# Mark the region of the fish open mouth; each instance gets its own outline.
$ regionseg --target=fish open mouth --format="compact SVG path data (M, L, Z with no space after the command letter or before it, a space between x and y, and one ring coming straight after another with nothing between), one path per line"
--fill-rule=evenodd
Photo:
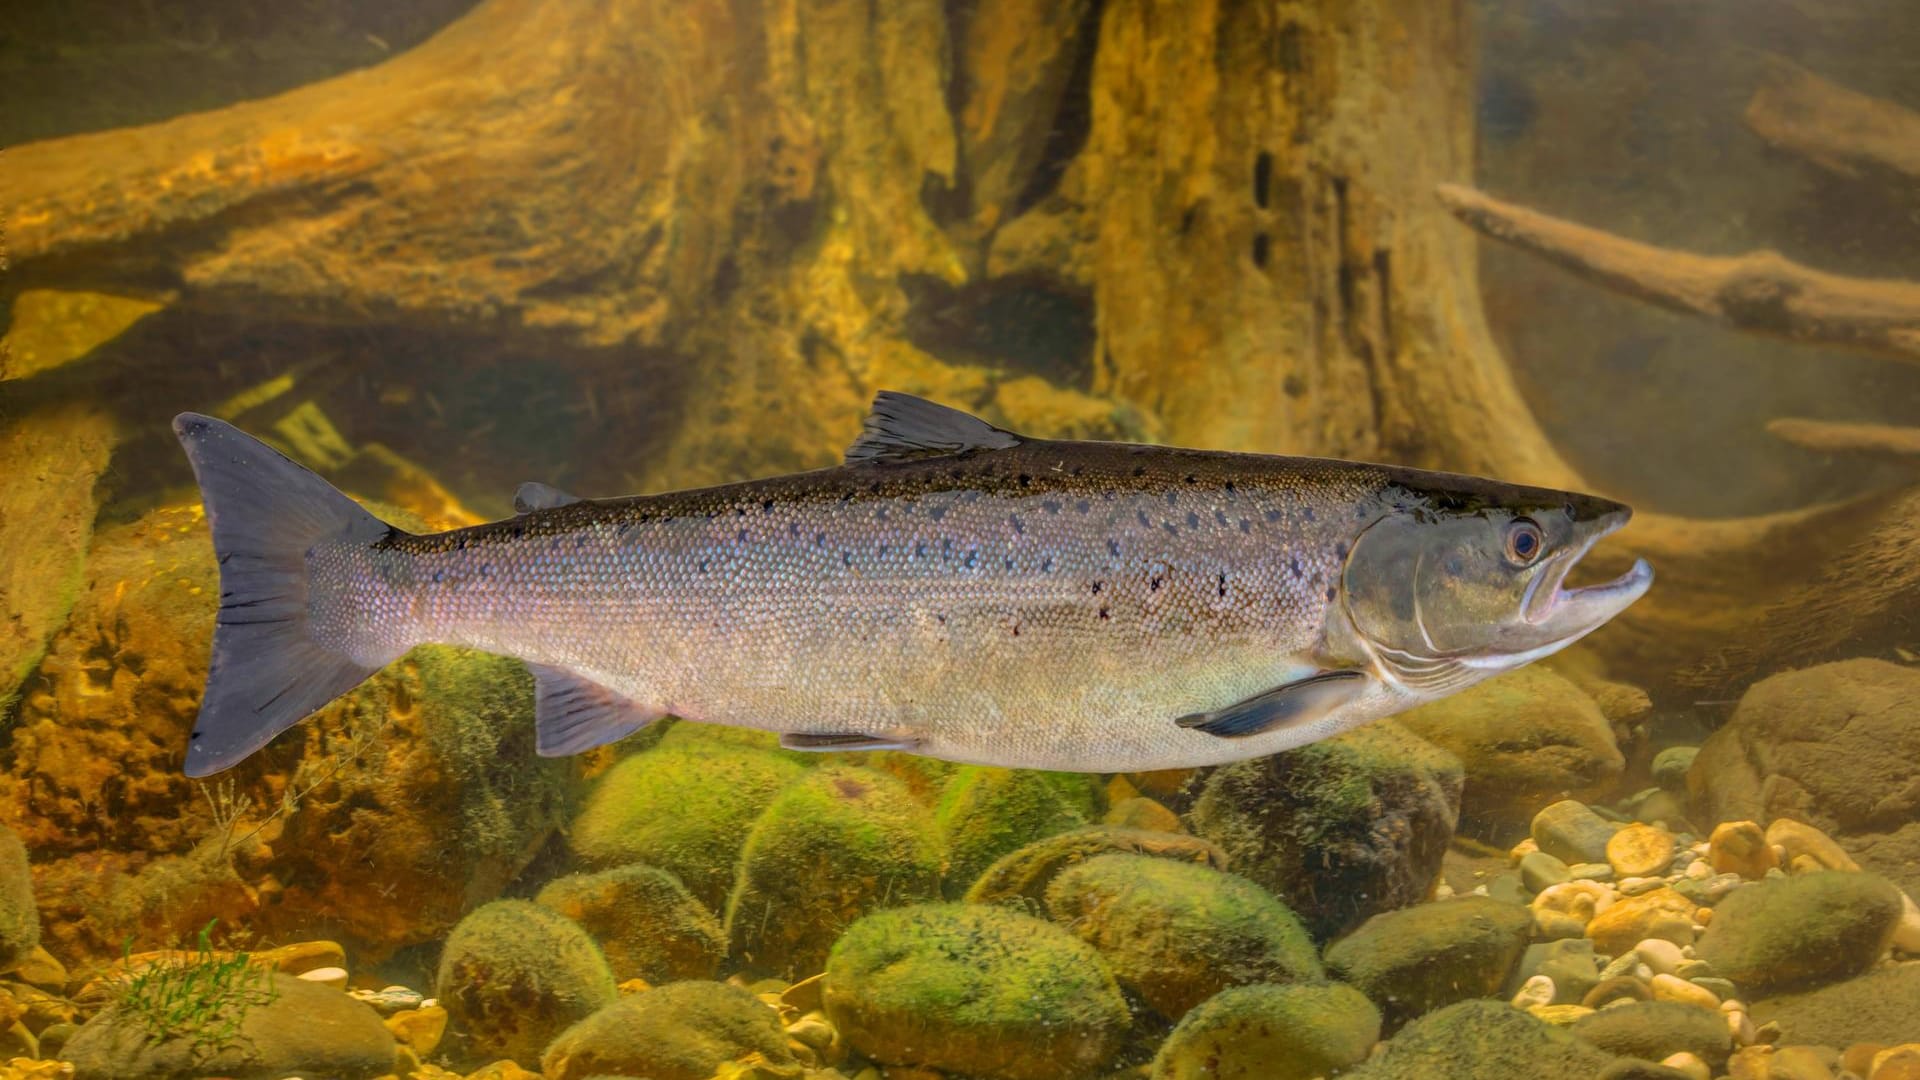
M1554 632L1554 637L1566 640L1586 634L1614 617L1645 593L1653 581L1653 571L1645 559L1637 559L1627 571L1609 582L1573 588L1565 587L1566 578L1596 542L1625 525L1632 512L1623 508L1602 518L1581 544L1554 554L1532 582L1522 606L1522 616L1528 623Z

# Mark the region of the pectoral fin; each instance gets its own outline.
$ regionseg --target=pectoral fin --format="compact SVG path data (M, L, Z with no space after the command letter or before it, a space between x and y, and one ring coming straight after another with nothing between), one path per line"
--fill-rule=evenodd
M622 695L565 668L530 663L526 665L535 678L536 753L546 758L573 755L618 740L661 718L665 714L642 706Z
M1189 715L1176 720L1178 726L1225 738L1247 737L1285 727L1312 722L1357 697L1366 687L1367 674L1356 670L1335 670L1320 672L1214 711Z
M918 745L916 740L884 737L852 732L828 733L789 733L781 735L780 744L784 749L800 751L859 751L898 750L911 751Z

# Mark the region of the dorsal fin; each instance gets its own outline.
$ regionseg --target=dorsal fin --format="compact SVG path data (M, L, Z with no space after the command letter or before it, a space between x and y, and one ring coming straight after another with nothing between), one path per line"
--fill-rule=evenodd
M980 450L1009 448L1018 444L1022 437L992 426L965 412L910 395L883 390L875 396L860 437L849 447L844 458L848 464L879 461L894 461L962 454Z
M525 482L517 489L514 501L515 513L522 514L563 506L582 501L580 498L548 485L536 482Z

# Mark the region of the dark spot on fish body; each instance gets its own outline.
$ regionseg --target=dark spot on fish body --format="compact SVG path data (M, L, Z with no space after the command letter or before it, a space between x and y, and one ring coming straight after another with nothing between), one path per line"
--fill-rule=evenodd
M924 543L916 542L914 549L914 558L921 559L925 557L926 548Z
M1215 509L1214 516L1217 524L1224 527L1230 523L1228 517L1223 510Z
M1052 571L1053 565L1053 560L1050 555L1043 558L1040 568L1041 572L1048 573Z
M1304 522L1312 523L1317 519L1314 511L1311 507L1302 507L1302 518Z
M1098 617L1103 620L1110 619L1109 607L1103 605L1098 610Z
M1143 477L1146 473L1147 469L1143 466L1136 466L1132 472L1132 476L1136 478Z
M1223 598L1227 596L1227 575L1224 573L1220 573L1217 578L1217 593L1218 597Z
M1172 536L1178 536L1178 526L1171 522L1163 522L1162 529Z
M946 508L937 506L930 508L929 513L930 518L935 521L939 521L943 519L946 513Z
M1016 514L1008 516L1010 523L1013 529L1016 534L1024 534L1024 524L1021 518Z
M1150 591L1157 591L1162 587L1163 579L1159 576L1152 576L1149 581Z
M1084 515L1090 511L1090 501L1083 499L1076 501L1076 511Z
M1197 513L1189 511L1186 517L1187 524L1190 529L1198 530L1200 524L1200 519Z
M1330 603L1334 601L1336 596L1336 589L1332 587L1328 587L1325 592L1325 599Z
M1042 507L1045 512L1053 514L1059 513L1063 505L1060 502L1052 500L1047 500L1042 502Z
M1237 491L1233 481L1229 480L1223 484L1223 490L1229 497L1233 497Z
M1031 482L1031 475L1023 473L1018 475L1017 480L1019 485L1024 488L1030 486Z
M977 563L978 552L976 548L975 550L969 550L963 562L964 567L968 569L974 569Z
M744 528L740 528L736 535L737 542L746 543L749 537L748 530Z
M1184 478L1184 482L1189 485L1196 484L1198 480L1197 476L1194 474L1187 474Z
M1244 534L1249 534L1251 530L1251 522L1245 518L1241 518L1238 522L1239 530Z
M1090 583L1090 590L1092 594L1097 595L1100 593L1102 586L1102 582L1096 580Z
M1170 491L1165 494L1165 499L1169 506L1173 506L1177 504L1177 493Z
M1120 546L1116 540L1110 538L1105 542L1110 556L1117 558L1121 555L1121 550Z
M1303 575L1303 569L1298 557L1291 557L1288 564L1290 572L1296 580L1300 579Z

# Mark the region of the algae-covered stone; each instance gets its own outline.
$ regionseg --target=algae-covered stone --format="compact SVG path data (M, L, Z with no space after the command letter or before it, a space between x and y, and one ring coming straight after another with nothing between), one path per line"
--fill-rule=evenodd
M1046 892L1051 917L1102 952L1122 985L1131 988L1161 1015L1176 1021L1201 1002L1230 987L1260 983L1282 984L1322 977L1315 946L1295 914L1252 881L1211 868L1137 855L1103 855L1060 872Z
M1599 795L1622 773L1625 762L1607 717L1579 686L1544 666L1536 665L1509 672L1472 688L1409 711L1398 718L1410 731L1454 753L1464 765L1466 775L1461 812L1464 817L1487 822L1524 822L1542 805L1557 798L1590 798Z
M0 825L0 972L9 970L33 953L39 942L39 915L35 904L27 852L19 837L5 825Z
M1553 981L1554 989L1551 1005L1578 1004L1599 981L1600 966L1591 941L1583 937L1544 942L1528 946L1500 992L1502 997L1511 998L1534 975L1545 975Z
M777 1067L795 1065L777 1012L748 991L718 982L689 981L670 984L619 999L565 1030L550 1044L542 1058L542 1074L549 1080L583 1080L596 1075L646 1077L650 1080L707 1080L728 1064L752 1059Z
M1530 835L1540 850L1569 863L1605 863L1607 859L1607 844L1619 828L1577 800L1565 799L1550 804L1536 813L1530 823Z
M235 1080L274 1080L292 1075L361 1080L393 1072L396 1041L373 1009L334 988L282 974L262 972L259 986L218 999L226 1003L191 1018L192 1031L158 1035L148 1020L124 1001L109 1005L71 1035L60 1052L74 1067L74 1080L156 1080L215 1076ZM221 1027L236 1017L239 1023L228 1038L218 1038Z
M1412 1022L1387 1042L1380 1053L1343 1077L1356 1080L1515 1080L1522 1077L1583 1078L1596 1076L1612 1062L1613 1056L1500 1001L1465 1001L1437 1011Z
M549 909L527 901L503 900L484 905L462 921L448 938L435 976L435 994L449 1013L448 1049L460 1060L478 1062L507 1057L527 1065L538 1061L541 1051L561 1031L615 999L615 981L599 948L580 926Z
M1381 1022L1378 1012L1363 994L1343 984L1247 985L1227 990L1192 1009L1166 1039L1152 1065L1152 1080L1306 1080L1338 1073L1363 1061L1379 1038Z
M937 899L943 852L931 816L901 781L884 773L847 764L816 769L780 793L754 826L741 855L738 877L726 914L726 931L734 960L752 969L795 979L819 972L839 932L872 909Z
M1463 773L1458 759L1388 720L1270 757L1244 760L1210 772L1189 817L1195 832L1225 849L1232 869L1268 889L1294 910L1320 939L1331 937L1382 911L1403 907L1424 898L1438 871L1457 821Z
M957 898L998 858L1037 840L1089 824L1098 798L1093 776L969 765L957 770L942 793L935 812L948 850L947 893Z
M1485 897L1469 896L1378 915L1327 949L1324 957L1330 974L1353 984L1381 1007L1391 1028L1412 1017L1461 1000L1497 994L1526 947L1533 916L1527 909Z
M599 779L571 830L571 848L589 866L598 869L641 862L672 872L709 909L722 910L734 881L736 862L752 826L783 788L807 771L799 764L764 750L712 742L673 743L664 739L662 745L625 759Z
M1715 1065L1725 1062L1731 1051L1731 1036L1723 1015L1716 1010L1670 1001L1638 1001L1599 1010L1574 1022L1570 1033L1612 1054L1659 1061L1675 1053L1689 1052Z
M1715 907L1711 922L1697 944L1697 955L1746 992L1757 996L1828 984L1866 971L1886 951L1902 911L1901 893L1883 878L1869 872L1819 871L1788 878L1769 880L1736 889Z
M1912 895L1920 896L1920 668L1863 657L1774 674L1749 687L1731 717L1703 743L1689 770L1687 783L1707 821L1770 821L1785 816L1823 830L1866 869L1882 874Z
M600 946L617 981L640 977L651 983L711 977L726 952L726 940L717 917L702 905L674 875L655 867L635 864L601 872L571 875L552 881L537 894L536 901L579 924Z
M1750 1005L1754 1023L1777 1022L1786 1042L1842 1046L1863 1043L1894 1045L1920 1037L1920 964L1907 964L1880 969L1814 990L1770 997Z
M1053 924L995 906L950 904L891 909L868 916L851 927L836 945L827 966L821 993L828 1016L854 1050L882 1064L929 1067L987 1080L1068 1080L1093 1074L1113 1056L1129 1024L1129 1012L1107 964L1093 948Z
M1079 829L1042 839L1001 857L976 879L963 897L967 902L1004 904L1032 914L1044 914L1046 888L1062 869L1105 854L1138 854L1225 870L1227 864L1225 852L1208 840L1188 835L1098 825Z

